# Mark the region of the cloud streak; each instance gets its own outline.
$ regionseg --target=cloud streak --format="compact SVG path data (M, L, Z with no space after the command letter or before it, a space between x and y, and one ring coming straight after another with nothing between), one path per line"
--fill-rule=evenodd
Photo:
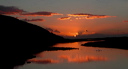
M63 14L51 12L43 11L39 12L26 13L25 13L21 15L32 16L48 16L59 15L63 15Z
M4 6L0 5L0 14L13 15L17 14L29 16L48 16L59 15L63 15L63 14L51 12L46 11L32 12L27 12L14 6Z
M124 22L128 22L128 20L124 20L126 21L122 21Z
M67 20L71 18L72 17L62 17L57 19L61 20Z
M115 17L117 16L113 16L103 15L90 15L92 16L87 16L86 19L91 19L102 18Z
M69 16L75 16L73 17L82 16L88 16L93 14L81 13L77 13L75 14L66 14Z
M80 31L79 30L78 35L86 35L95 34L97 32L93 32L86 30L84 31Z
M12 6L4 6L0 5L0 14L5 14L10 15L15 14L19 14L23 12L25 12L25 11L16 7Z
M50 32L55 33L62 33L60 31L49 28L45 28Z
M67 14L68 16L73 17L78 17L76 19L91 19L102 18L115 17L117 16L113 16L103 15L97 15L85 13L77 13L75 14ZM81 17L82 17L83 18L81 18Z
M21 19L24 21L35 22L46 21L43 19Z

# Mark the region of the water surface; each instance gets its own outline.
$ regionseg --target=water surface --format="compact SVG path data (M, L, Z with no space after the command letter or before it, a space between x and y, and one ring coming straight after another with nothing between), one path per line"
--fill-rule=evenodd
M30 62L32 63L27 63L21 66L16 67L16 69L128 69L128 50L119 49L111 48L105 48L93 47L81 46L81 44L83 44L89 41L84 41L82 42L65 43L60 43L53 46L56 47L67 47L78 48L80 49L64 50L48 51L41 52L35 55L38 57L31 59L27 60Z

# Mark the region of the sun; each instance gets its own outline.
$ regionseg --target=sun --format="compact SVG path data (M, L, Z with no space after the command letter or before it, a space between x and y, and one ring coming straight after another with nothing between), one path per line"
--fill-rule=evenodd
M80 34L76 33L72 36L76 37L78 37L76 36Z

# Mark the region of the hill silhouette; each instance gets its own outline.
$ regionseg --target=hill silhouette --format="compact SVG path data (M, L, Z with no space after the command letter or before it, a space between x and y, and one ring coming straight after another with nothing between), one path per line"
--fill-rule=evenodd
M105 38L101 38L89 39L94 41L96 42L91 42L83 44L81 45L83 46L87 46L98 47L111 48L115 48L128 50L128 37L109 37Z
M47 48L59 42L63 42L67 39L64 39L63 37L56 35L52 33L51 33L45 29L36 25L31 24L24 21L22 21L13 17L4 15L0 15L0 44L2 52L2 55L0 55L4 58L1 58L5 61L1 63L3 63L3 66L6 65L5 67L8 67L4 69L10 69L14 67L16 65L24 64L24 63L28 58L32 58L33 57L32 54L42 51L49 49Z
M22 39L25 41L29 42L27 41L29 40L30 42L30 38L32 42L33 40L34 42L40 40L38 39L43 39L41 40L37 43L42 42L42 40L46 40L42 43L47 42L54 42L52 43L57 42L63 40L64 38L51 33L48 31L44 29L43 28L36 25L31 24L24 21L22 21L12 17L1 15L0 16L1 22L0 20L1 24L0 22L1 31L3 31L1 33L5 36L6 34L6 38L8 38L12 37L14 40L13 36L14 37L18 37L14 39ZM23 39L25 38L25 40Z

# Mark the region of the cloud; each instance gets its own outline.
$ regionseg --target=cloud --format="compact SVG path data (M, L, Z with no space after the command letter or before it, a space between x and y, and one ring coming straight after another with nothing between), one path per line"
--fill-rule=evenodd
M55 31L54 32L59 33L61 32L57 30L53 30Z
M14 18L21 19L26 19L28 17L16 17Z
M45 28L49 31L52 32L54 30L50 28Z
M61 20L67 20L71 18L72 17L62 17L57 19Z
M80 31L78 32L78 36L84 35L88 35L95 34L97 32L93 32L88 30L83 30L85 31Z
M124 22L128 22L128 20L124 20L126 21L122 21Z
M53 63L58 63L59 61L58 60L48 59L38 59L35 58L27 60L27 62L31 62L44 64Z
M24 21L34 22L45 21L44 19L21 19Z
M103 15L89 15L91 16L87 16L86 19L91 19L102 18L115 17L117 16L113 16Z
M62 15L64 14L50 12L44 11L40 11L42 12L38 12L26 13L25 13L21 15L33 16L49 16L58 15Z
M45 28L50 32L55 33L62 33L60 31L49 28Z
M84 62L97 61L106 61L108 59L104 57L100 57L90 56L77 56L73 57L66 55L60 55L59 58L64 59L65 59L69 62L75 62L80 63Z
M80 13L75 13L77 14L68 14L68 16L75 16L73 17L82 16L88 16L93 14Z
M84 13L78 13L76 14L66 14L69 16L78 17L76 19L91 19L102 18L115 17L117 16L113 16L103 15L97 15ZM82 17L83 18L81 18L81 17Z
M0 14L5 14L9 15L14 14L18 14L24 12L25 12L25 11L16 7L12 6L4 6L0 5Z

